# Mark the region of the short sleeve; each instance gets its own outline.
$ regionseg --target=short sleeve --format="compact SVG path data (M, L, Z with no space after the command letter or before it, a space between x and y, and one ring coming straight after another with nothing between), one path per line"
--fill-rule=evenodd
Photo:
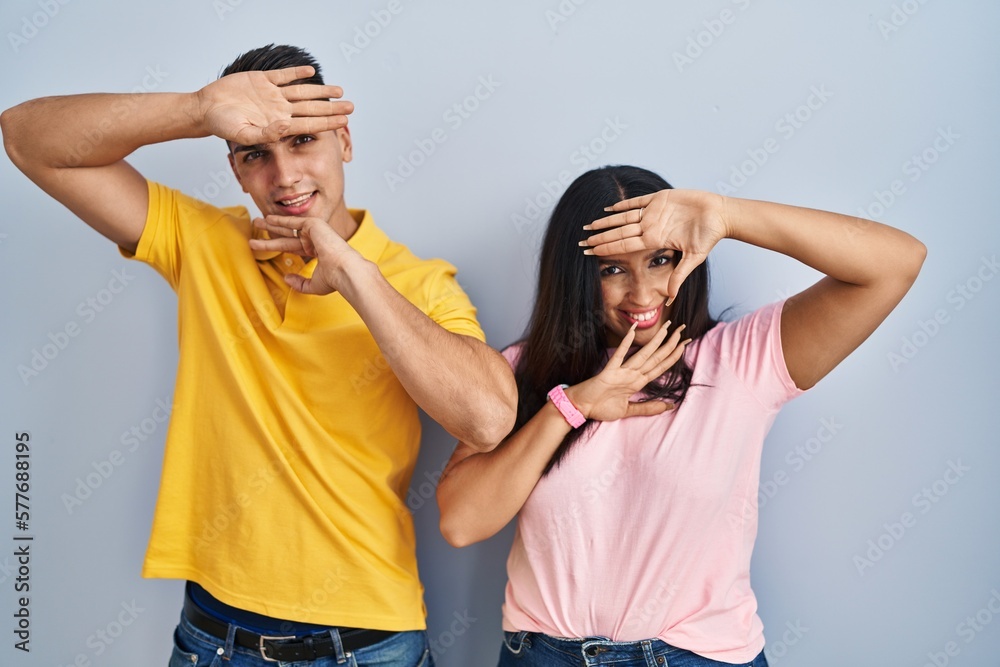
M430 260L437 264L434 274L429 282L428 305L427 316L449 332L472 337L482 342L486 342L486 337L476 317L476 309L457 281L455 267L441 260Z
M126 259L134 259L150 265L176 290L179 284L182 261L182 247L192 239L196 239L207 228L225 216L227 211L213 206L158 183L147 180L149 202L146 221L135 254L119 247L119 251ZM245 214L245 209L235 207L232 212Z
M501 354L512 368L512 370L516 370L517 364L522 352L523 342L512 344L502 350Z
M788 372L783 355L780 333L781 314L784 301L765 306L734 321L719 325L706 334L706 341L715 346L719 353L721 363L732 371L759 402L767 409L776 410L788 401L805 392L796 387Z

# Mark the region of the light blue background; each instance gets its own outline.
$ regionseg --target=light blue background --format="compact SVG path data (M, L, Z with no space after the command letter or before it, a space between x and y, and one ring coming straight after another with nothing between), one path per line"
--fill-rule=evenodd
M533 295L536 247L560 179L604 163L633 163L659 171L676 186L717 190L740 169L753 174L732 194L876 217L920 237L930 249L922 274L902 304L866 343L813 391L786 407L767 440L761 476L774 492L764 501L752 575L773 665L925 665L931 657L962 667L997 665L1000 634L1000 574L997 332L1000 327L1000 281L988 264L1000 250L996 208L1000 5L984 1L791 3L717 0L706 2L406 2L345 2L181 1L169 3L5 0L0 11L1 109L37 96L96 91L192 91L208 82L239 52L273 41L306 46L358 107L351 121L356 160L348 166L347 203L370 208L385 231L423 256L442 256L456 264L494 347L520 336ZM155 421L157 401L171 401L176 360L175 296L153 271L120 258L114 248L30 183L6 160L0 160L3 343L0 358L0 539L0 660L7 665L137 665L166 664L181 599L181 583L139 577L154 504L166 427ZM437 506L431 496L415 513L431 635L442 667L495 665L510 528L487 542L461 551L448 547L437 531ZM795 292L817 280L816 272L776 254L727 241L713 253L714 307L741 313ZM222 141L208 139L141 148L131 160L146 176L224 204L251 203L229 177ZM13 433L28 430L32 438L31 654L14 650ZM149 435L81 506L69 513L61 499L122 444L122 433L145 424ZM413 493L441 467L454 445L438 426L428 425ZM16 370L71 321L81 330L38 376L24 382ZM448 138L403 182L390 189L386 176L438 127ZM77 308L123 270L135 278L98 314ZM932 504L913 498L942 478L952 461L969 469ZM459 125L448 110L474 94L482 76L496 87ZM881 540L889 549L861 573L855 561ZM744 163L770 139L777 148L762 166ZM905 190L886 208L873 207L897 179ZM915 173L906 163L929 148L930 168ZM889 530L906 511L916 521L896 539ZM132 622L109 644L96 631L116 632L119 616ZM958 136L935 155L938 131ZM794 449L812 445L811 460L798 459ZM345 52L366 28L375 36ZM980 289L961 298L957 285ZM781 119L799 113L797 129ZM964 621L979 613L979 631Z

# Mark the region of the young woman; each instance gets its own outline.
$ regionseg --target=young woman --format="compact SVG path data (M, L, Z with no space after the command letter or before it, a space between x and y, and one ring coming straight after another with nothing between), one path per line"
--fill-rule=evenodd
M519 383L518 419L510 436L493 451L483 454L460 442L437 489L443 535L456 547L489 538L517 515L518 526L508 563L501 665L640 665L677 667L734 664L765 666L763 634L748 576L757 525L756 501L762 443L781 405L818 382L870 335L907 292L921 267L927 249L910 235L882 224L821 211L675 189L657 175L635 167L604 167L584 174L569 186L552 215L543 244L537 299L525 339L504 351ZM717 323L709 314L707 254L726 237L789 255L826 275L801 293L730 322Z

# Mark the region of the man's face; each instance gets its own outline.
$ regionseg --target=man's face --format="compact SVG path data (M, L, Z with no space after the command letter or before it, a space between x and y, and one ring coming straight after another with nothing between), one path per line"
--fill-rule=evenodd
M231 145L229 160L235 175L244 192L250 194L262 215L310 216L330 221L336 212L345 209L343 163L351 161L352 151L350 136L346 128L311 134L290 135L276 142L251 146Z

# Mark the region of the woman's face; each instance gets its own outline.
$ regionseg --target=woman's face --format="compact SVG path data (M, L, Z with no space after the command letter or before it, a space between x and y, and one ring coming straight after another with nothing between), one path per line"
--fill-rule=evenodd
M637 323L634 345L642 345L649 341L659 326L669 319L671 309L666 306L668 280L675 267L675 250L660 249L652 251L645 250L599 258L600 281L604 305L605 329L608 347L616 347L627 333L633 324Z

